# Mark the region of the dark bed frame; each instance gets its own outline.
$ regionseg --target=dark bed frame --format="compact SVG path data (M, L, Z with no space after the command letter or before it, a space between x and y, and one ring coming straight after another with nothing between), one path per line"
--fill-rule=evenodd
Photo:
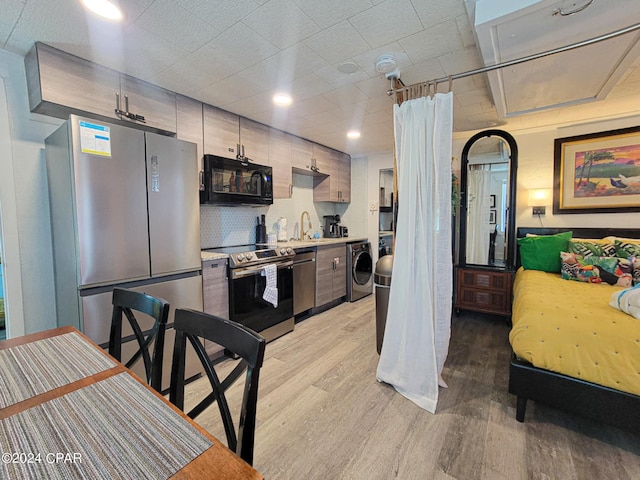
M516 419L520 422L524 422L527 400L538 402L630 431L640 432L640 396L631 394L539 368L523 360L519 359L512 353L510 367L509 392L517 396ZM516 230L518 239L529 233L541 235L549 235L572 230L574 238L600 238L611 236L640 239L640 229L596 228L545 228L521 227ZM520 259L518 251L517 260L519 268Z

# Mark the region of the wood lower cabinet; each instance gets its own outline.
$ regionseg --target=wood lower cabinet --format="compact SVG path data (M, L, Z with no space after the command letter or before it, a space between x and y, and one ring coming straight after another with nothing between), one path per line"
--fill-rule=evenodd
M457 278L456 301L454 307L456 311L463 310L468 310L507 316L511 316L511 303L513 275L512 271L466 267L458 267L457 272Z
M229 320L229 293L227 259L219 259L217 260L202 261L203 302L204 312ZM205 349L211 358L221 355L224 349L219 345L205 339Z
M318 247L316 258L316 291L315 306L320 307L338 299L346 295L347 277L346 244L341 244L322 247Z

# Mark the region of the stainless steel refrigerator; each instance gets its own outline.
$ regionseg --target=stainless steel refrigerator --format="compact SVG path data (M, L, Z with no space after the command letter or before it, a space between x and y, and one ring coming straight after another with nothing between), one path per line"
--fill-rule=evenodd
M58 325L74 325L97 343L107 346L112 307L111 298L113 287L120 286L162 297L171 303L170 323L176 306L203 310L201 273L198 164L195 144L152 133L82 117L71 115L67 121L45 140L52 230L55 284L56 312ZM167 332L163 386L168 387L174 333L172 329ZM123 346L123 358L136 347L132 341ZM197 373L196 360L191 362L190 374ZM151 317L144 320L150 328ZM123 330L123 336L132 331Z

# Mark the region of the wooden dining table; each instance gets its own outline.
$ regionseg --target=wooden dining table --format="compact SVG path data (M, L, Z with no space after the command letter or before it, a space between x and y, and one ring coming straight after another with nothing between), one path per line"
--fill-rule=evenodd
M262 475L143 381L75 328L61 327L0 342L0 478L75 478L108 479L121 478L222 479L263 479Z

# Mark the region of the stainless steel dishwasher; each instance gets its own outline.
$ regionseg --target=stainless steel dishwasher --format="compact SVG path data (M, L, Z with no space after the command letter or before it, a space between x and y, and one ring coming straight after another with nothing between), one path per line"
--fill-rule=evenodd
M316 277L316 252L310 249L308 250L303 249L296 251L293 266L293 309L294 316L314 307L315 303Z

